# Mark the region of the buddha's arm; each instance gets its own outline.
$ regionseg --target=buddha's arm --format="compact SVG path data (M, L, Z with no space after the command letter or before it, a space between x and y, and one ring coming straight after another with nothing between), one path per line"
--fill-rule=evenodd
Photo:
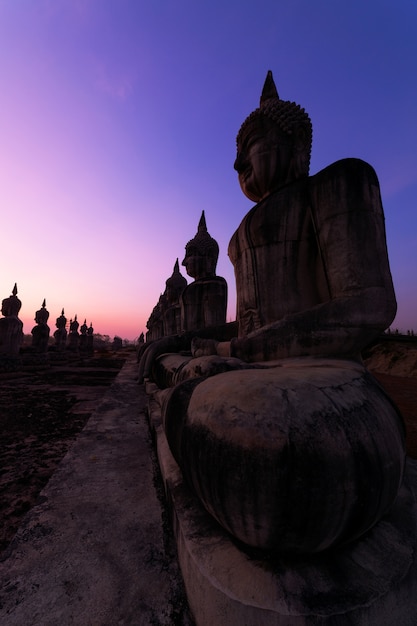
M379 288L362 289L360 294L351 293L328 301L310 309L286 317L242 338L233 339L231 343L230 355L249 362L264 361L305 355L343 357L356 357L362 349L386 328L386 317L379 314L383 309L395 306L386 302L386 290Z
M143 382L143 380L151 376L153 364L158 357L165 353L186 352L191 350L191 345L192 339L196 337L206 339L215 339L218 341L227 341L237 335L237 326L236 322L232 322L226 324L206 328L195 331L191 331L180 334L162 338L152 342L142 348L140 356L138 375L139 384Z
M317 207L312 214L329 293L329 297L310 309L299 311L232 342L231 355L252 362L304 355L355 356L369 342L390 325L396 313L396 304L387 255L384 220L376 175L368 165L360 161L348 160L326 170L313 182L311 195L313 207ZM342 175L336 171L342 169Z

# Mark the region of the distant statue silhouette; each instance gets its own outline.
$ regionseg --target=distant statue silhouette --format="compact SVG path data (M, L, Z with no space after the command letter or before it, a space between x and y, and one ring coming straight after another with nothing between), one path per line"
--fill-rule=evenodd
M3 299L1 311L4 317L0 319L0 356L16 359L19 355L20 350L23 340L23 324L18 316L21 306L21 302L17 296L17 284L15 283L10 297Z
M32 336L32 347L35 352L43 354L47 352L49 339L50 329L47 323L49 317L49 313L46 308L46 301L44 298L41 308L35 314L35 321L37 325L31 330Z

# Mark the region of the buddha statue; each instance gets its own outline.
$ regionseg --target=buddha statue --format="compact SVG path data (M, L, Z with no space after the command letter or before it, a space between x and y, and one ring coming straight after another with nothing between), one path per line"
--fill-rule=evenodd
M56 348L61 351L64 350L66 346L67 332L66 328L67 320L64 313L64 308L62 308L61 314L56 320L56 325L57 329L54 333L55 343Z
M78 351L79 345L79 341L80 335L78 331L79 325L77 318L77 313L73 319L75 320L70 320L68 339L68 349L74 352Z
M280 100L270 72L261 97L260 107L249 116L240 129L237 139L237 157L234 165L243 193L258 204L247 214L229 244L229 256L235 268L239 337L232 342L232 355L251 361L306 355L357 357L364 347L390 325L396 313L396 304L387 255L383 213L378 182L375 172L369 165L357 159L344 159L328 167L314 176L308 177L312 132L309 117L298 105Z
M85 353L87 350L87 335L88 327L86 323L86 318L80 328L79 345L80 352Z
M225 324L227 303L227 284L225 279L216 275L216 268L219 252L218 243L208 234L204 211L202 212L197 232L194 238L187 243L185 249L185 256L182 263L190 277L194 279L183 291L181 295L181 317L182 331L193 331Z
M50 329L47 323L49 317L49 313L46 308L46 301L44 298L41 308L35 314L35 321L37 325L32 330L32 349L38 353L43 354L47 353Z
M153 309L151 314L148 320L146 325L148 329L147 336L147 341L154 341L163 337L164 336L163 325L163 312L165 308L165 296L161 292L157 303Z
M404 426L397 409L361 363L360 351L391 323L397 309L388 260L382 204L377 176L371 166L359 159L344 159L309 177L312 125L307 113L297 104L279 99L272 73L268 72L258 108L245 120L237 137L237 156L234 164L243 193L256 204L243 219L229 243L229 256L235 268L237 300L237 324L182 335L182 340L157 342L141 355L140 378L153 378L160 387L172 386L161 395L162 419L169 446L185 478L208 512L239 541L251 547L281 553L313 554L359 538L391 509L402 483L405 457ZM192 356L177 357L173 368L170 352L189 348ZM190 263L191 275L200 273Z
M216 268L219 252L217 241L208 234L204 210L202 212L196 235L185 245L185 256L182 263L193 282L186 284L179 296L181 314L180 327L175 333L164 333L163 338L158 341L153 330L155 323L155 308L147 325L149 329L145 342L138 351L139 371L139 380L149 376L149 368L153 368L157 355L164 353L181 353L180 358L173 358L169 368L170 372L164 371L165 365L160 371L162 378L157 382L164 386L178 379L179 371L190 357L182 353L191 351L191 340L198 342L201 335L208 337L229 336L234 335L226 323L227 295L227 284L224 278L216 275ZM218 371L215 367L212 359L211 367L214 373ZM220 366L220 371L224 371L225 367L223 362ZM155 369L152 375L159 377ZM167 301L168 288L164 295ZM160 315L161 307L157 313Z
M94 350L94 329L91 322L90 321L90 326L88 327L87 334L87 350L89 354L93 354Z
M165 306L162 314L163 324L163 332L164 336L174 335L181 332L181 305L180 301L181 295L187 286L187 281L182 275L179 270L179 263L177 258L171 277L166 280L165 299Z
M2 305L1 312L4 317L0 319L0 355L5 358L14 360L18 358L23 339L23 324L18 316L21 306L21 302L17 295L17 284L15 283L11 296L2 300Z

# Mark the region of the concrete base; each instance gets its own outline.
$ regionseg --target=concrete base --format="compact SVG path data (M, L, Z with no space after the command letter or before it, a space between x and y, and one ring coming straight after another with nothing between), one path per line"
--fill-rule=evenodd
M150 420L156 436L158 457L167 495L177 542L178 555L188 598L197 626L209 626L213 624L232 626L414 626L417 622L417 563L416 550L417 518L417 462L408 460L405 480L393 509L382 521L357 542L308 559L304 558L293 559L265 558L248 551L223 530L205 510L183 481L181 472L170 452L161 424L160 407L164 394L153 385L148 384Z

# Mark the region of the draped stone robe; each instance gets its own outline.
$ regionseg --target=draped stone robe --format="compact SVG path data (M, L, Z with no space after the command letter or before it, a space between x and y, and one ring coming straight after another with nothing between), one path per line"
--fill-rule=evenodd
M335 163L313 176L283 187L256 205L245 217L231 239L228 252L235 269L239 337L255 336L264 328L283 320L288 327L304 343L309 344L309 337L320 331L324 349L317 352L324 354L341 348L335 344L335 335L342 327L351 352L356 343L362 344L386 328L393 321L396 305L387 255L384 220L378 180L372 167L359 159L345 159ZM275 354L272 358L289 355ZM307 344L304 354L310 353ZM298 348L298 354L303 354L302 348Z

